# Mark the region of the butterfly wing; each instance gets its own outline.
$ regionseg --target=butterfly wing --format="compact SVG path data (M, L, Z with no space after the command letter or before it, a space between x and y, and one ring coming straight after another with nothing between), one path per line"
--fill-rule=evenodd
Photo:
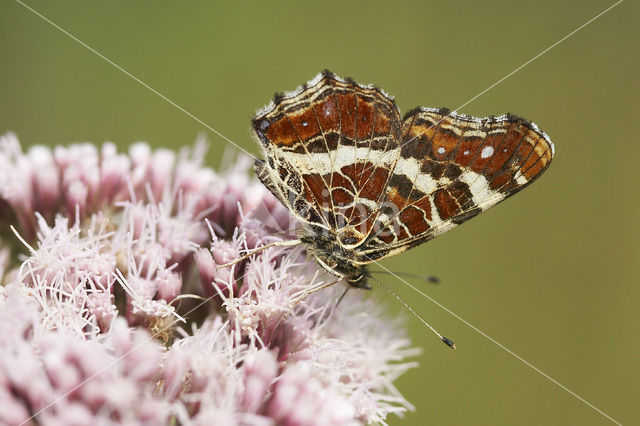
M450 112L445 109L419 108L406 114L404 120L400 156L386 190L383 206L370 234L360 247L358 263L364 264L399 253L433 238L462 223L526 187L542 174L550 164L554 152L552 142L536 125L521 118L511 115L481 119Z
M316 228L323 228L346 247L360 245L369 233L379 212L379 206L384 196L383 189L390 180L393 167L399 156L399 141L403 125L396 104L376 87L359 85L351 80L345 80L325 71L296 91L285 95L277 95L272 103L259 112L253 122L254 129L263 146L266 161L256 160L255 170L261 180L299 219Z

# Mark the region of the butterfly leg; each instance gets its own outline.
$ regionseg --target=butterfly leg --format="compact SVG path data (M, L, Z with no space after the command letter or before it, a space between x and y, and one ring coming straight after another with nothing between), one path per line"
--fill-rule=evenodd
M306 291L300 296L293 300L293 302L291 306L292 310L300 302L310 295L326 288L334 285L340 282L344 277L340 276L335 280L331 281L327 283L324 283L317 287L312 288Z
M273 247L290 247L295 246L301 243L301 241L297 239L293 240L278 241L253 249L244 255L232 261L217 266L216 269L227 267L234 265L268 248Z
M341 302L343 300L349 289L349 287L346 287L344 291L337 301L335 307L334 305L334 310L337 309Z

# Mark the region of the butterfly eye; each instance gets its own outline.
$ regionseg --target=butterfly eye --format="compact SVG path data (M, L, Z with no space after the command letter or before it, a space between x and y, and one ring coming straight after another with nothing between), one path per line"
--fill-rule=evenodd
M365 274L362 274L361 272L361 274L354 276L349 277L347 280L351 283L355 283L361 281L365 278Z

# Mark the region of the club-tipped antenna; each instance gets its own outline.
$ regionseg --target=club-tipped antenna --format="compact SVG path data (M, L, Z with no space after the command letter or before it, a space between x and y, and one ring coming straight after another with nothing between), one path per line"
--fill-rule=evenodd
M390 288L374 277L370 277L388 292L393 296L407 309L427 327L443 342L449 347L453 349L457 349L453 341L443 336L429 324L409 305L392 290Z
M370 273L382 274L391 275L399 275L417 279L427 282L431 283L436 284L440 283L440 280L437 276L417 274L405 272L395 272L380 270L371 270Z

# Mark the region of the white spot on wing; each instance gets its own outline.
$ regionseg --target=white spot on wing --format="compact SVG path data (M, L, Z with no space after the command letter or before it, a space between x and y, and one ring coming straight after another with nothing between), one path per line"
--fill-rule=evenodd
M444 147L440 147L439 149L438 147L438 153L442 155L443 154L445 153L445 149Z
M485 146L482 150L481 154L481 158L486 158L490 157L493 153L494 152L494 148L490 146Z

